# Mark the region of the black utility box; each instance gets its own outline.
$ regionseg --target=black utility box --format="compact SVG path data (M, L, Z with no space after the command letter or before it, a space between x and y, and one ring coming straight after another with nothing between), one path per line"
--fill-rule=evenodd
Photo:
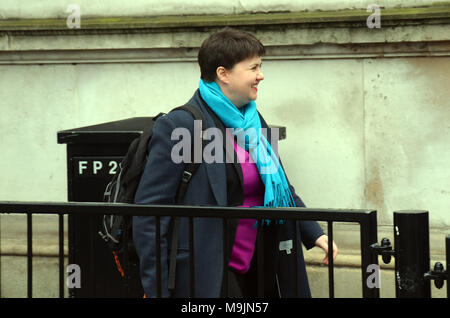
M57 133L58 144L67 144L68 201L83 202L103 202L103 195L106 187L117 170L120 162L126 153L131 142L142 134L143 129L150 124L152 117L138 117L113 122L61 131ZM105 297L109 298L120 297L142 297L144 293L140 281L138 263L131 263L129 274L129 278L124 281L116 267L113 255L98 234L101 230L102 216L79 216L69 215L68 224L69 264L76 264L80 266L81 276L81 288L69 288L69 296L78 298Z

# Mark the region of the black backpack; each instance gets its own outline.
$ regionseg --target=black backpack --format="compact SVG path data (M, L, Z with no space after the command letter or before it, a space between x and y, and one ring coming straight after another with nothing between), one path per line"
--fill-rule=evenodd
M147 161L148 151L148 145L151 137L154 124L158 118L166 114L161 113L152 119L151 124L145 128L141 136L132 141L125 156L119 165L116 173L108 184L104 193L104 201L111 203L134 203L134 198ZM138 264L138 257L133 243L132 230L132 216L110 215L104 215L101 226L103 230L98 232L100 236L106 243L113 254L117 269L122 277L127 280L128 268L128 264ZM169 289L174 290L175 278L176 254L177 249L179 225L179 218L175 218L172 236L172 252L170 256L169 271ZM192 162L185 164L185 169L178 189L176 195L176 200L177 204L182 203L189 181L201 164ZM198 107L187 104L176 108L171 111L182 109L189 112L194 118L194 120L202 120L202 128L205 121L202 112Z

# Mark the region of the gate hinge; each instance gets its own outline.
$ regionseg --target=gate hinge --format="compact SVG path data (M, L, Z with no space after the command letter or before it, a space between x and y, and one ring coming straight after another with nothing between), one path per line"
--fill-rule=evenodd
M424 274L424 279L429 280L434 280L435 287L439 289L443 287L444 281L445 280L449 281L448 280L448 272L444 271L444 267L442 263L438 262L434 264L434 270L431 271Z
M391 257L395 255L395 251L393 249L392 251L392 246L389 239L387 238L383 238L380 245L377 243L375 243L370 246L374 253L375 253L382 256L383 261L385 264L389 264L391 260Z

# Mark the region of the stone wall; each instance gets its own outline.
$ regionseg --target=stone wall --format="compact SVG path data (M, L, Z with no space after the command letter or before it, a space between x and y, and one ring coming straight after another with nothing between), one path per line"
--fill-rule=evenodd
M416 1L381 1L381 28L368 28L366 22L371 13L365 10L371 2L321 1L216 1L191 1L188 6L179 1L164 1L164 5L155 6L156 1L140 0L124 7L122 1L110 1L108 8L94 1L76 1L81 9L81 29L68 29L66 22L68 1L64 6L51 1L38 5L28 1L3 1L0 5L0 133L0 168L0 200L35 201L67 201L66 148L56 143L56 133L61 130L140 116L152 116L186 102L197 88L200 73L196 60L197 49L210 32L227 25L249 30L259 37L268 50L262 62L265 79L261 84L257 104L268 123L287 127L287 139L280 142L280 154L291 182L308 207L377 209L380 227L378 237L390 237L393 242L392 211L404 209L424 209L430 212L430 235L432 262L444 260L444 239L450 228L449 206L450 118L449 90L450 48L450 2ZM341 249L336 265L353 272L357 267L358 235L349 224L336 225L335 239ZM16 240L23 231L18 224L19 216L1 215L1 253L9 257L24 255L26 246ZM325 269L317 266L322 253L314 249L305 254L312 274ZM45 231L56 221L36 216L36 221L50 239L57 232ZM313 294L322 295L322 284L314 279ZM2 283L2 296L15 295L9 282L7 290ZM3 270L7 270L11 257L1 259ZM35 253L53 257L56 252ZM356 282L351 294L361 288Z

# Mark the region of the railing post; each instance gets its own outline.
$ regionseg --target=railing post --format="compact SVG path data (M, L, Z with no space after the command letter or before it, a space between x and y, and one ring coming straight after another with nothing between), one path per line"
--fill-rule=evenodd
M229 295L228 290L228 262L229 258L228 253L228 235L227 237L228 229L228 219L222 219L223 225L222 229L223 249L223 269L222 290L222 298L228 298Z
M431 286L429 280L424 279L424 274L430 271L429 233L429 228L428 211L412 211L404 210L394 212L395 259L395 272L396 294L396 298L431 298Z
M64 270L65 266L64 261L64 222L63 217L64 219L64 214L60 213L59 216L59 269L59 296L60 298L64 298L65 294L64 275L65 271Z
M33 278L32 276L33 272L32 259L33 255L32 248L32 212L28 212L27 215L27 296L28 298L32 298L32 284Z
M377 242L377 216L376 211L371 211L360 223L360 236L361 251L362 279L362 286L363 298L379 298L379 288L371 288L367 282L369 278L370 274L367 270L370 265L378 265L378 255L374 253L371 246Z
M333 251L333 223L332 221L328 221L328 267L329 287L329 298L334 298L334 272Z
M195 253L194 232L194 219L193 217L189 217L189 258L190 262L189 267L190 274L189 278L190 284L190 291L189 296L190 298L194 298L196 297L196 293L195 268Z
M264 240L263 230L264 222L264 218L258 218L257 223L258 227L257 236L257 241L256 245L257 251L256 250L257 256L256 254L257 260L257 294L258 298L263 298L264 296Z
M450 235L447 235L446 238L446 269L447 279L446 283L447 287L447 298L450 298Z
M2 246L1 241L2 234L1 233L1 225L2 215L0 212L0 298L2 298L2 292L1 294L2 287L1 289L2 284L2 280L1 279L2 275L1 272L2 274L1 266L2 262L1 260L2 256L2 252L1 247Z
M156 228L155 233L155 240L156 262L156 297L161 299L162 295L162 277L161 256L161 238L160 221L160 217L156 215L155 220L155 224ZM127 290L127 297L129 297L128 292Z

